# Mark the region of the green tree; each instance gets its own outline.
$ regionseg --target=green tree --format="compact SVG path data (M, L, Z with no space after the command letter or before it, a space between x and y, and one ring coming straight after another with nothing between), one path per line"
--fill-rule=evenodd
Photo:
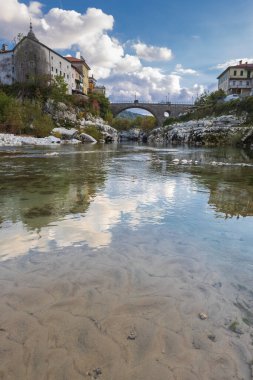
M49 87L49 96L54 100L57 102L62 102L66 101L67 97L67 94L68 86L63 77L61 76L56 76L52 81Z

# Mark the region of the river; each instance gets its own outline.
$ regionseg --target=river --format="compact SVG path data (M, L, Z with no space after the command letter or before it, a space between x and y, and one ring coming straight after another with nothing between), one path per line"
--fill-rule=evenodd
M148 379L205 380L252 379L253 360L253 151L224 148L157 147L142 145L97 145L0 148L0 379L97 379L105 380Z

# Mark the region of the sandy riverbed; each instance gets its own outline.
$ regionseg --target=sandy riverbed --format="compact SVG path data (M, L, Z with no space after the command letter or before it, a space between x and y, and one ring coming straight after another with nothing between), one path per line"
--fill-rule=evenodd
M158 246L159 253L164 251L164 255L149 254L141 237L134 250L123 244L115 248L93 251L88 248L76 248L72 250L30 255L23 258L0 263L0 379L10 380L71 380L91 379L108 380L161 380L165 379L182 380L210 380L251 379L252 343L252 327L242 321L243 315L241 305L249 303L250 294L246 288L237 286L235 278L226 280L206 262L205 258L193 253L187 256L173 255L173 248ZM241 334L231 331L228 327L237 319ZM201 311L208 315L208 320L201 320L198 315Z

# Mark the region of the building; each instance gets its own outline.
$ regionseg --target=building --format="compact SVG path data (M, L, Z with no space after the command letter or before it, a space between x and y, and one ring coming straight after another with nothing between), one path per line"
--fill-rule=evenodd
M236 94L244 96L251 95L253 94L253 64L249 64L248 62L243 63L242 61L239 61L238 65L230 66L218 76L218 88L223 90L227 95L232 94Z
M89 72L90 68L87 64L85 60L80 54L81 53L77 53L77 57L67 56L65 57L71 64L82 76L82 88L83 94L87 95L88 94L89 84Z
M78 69L72 65L71 64L72 70L72 93L84 94L83 93L83 75L81 70L79 69Z
M96 84L97 82L93 75L90 77L89 78L89 92L92 93L96 93L101 94L105 96L106 94L106 87L104 86L97 86Z
M89 78L89 92L93 92L96 85L96 81L97 82L93 75L90 77Z
M8 50L8 46L4 45L0 51L0 83L10 85L16 82L20 83L31 82L35 82L39 80L45 81L49 83L55 76L62 76L67 85L67 91L69 95L75 92L83 94L87 94L88 90L88 72L89 68L82 57L80 65L73 62L68 58L62 56L58 53L45 45L38 40L35 35L32 28L32 24L30 24L30 31L12 50Z
M94 92L105 96L106 94L106 87L104 86L95 86L94 90L92 91Z
M0 50L0 83L10 85L15 82L14 81L14 54L12 50L8 50L8 46L4 44L3 44L1 49Z

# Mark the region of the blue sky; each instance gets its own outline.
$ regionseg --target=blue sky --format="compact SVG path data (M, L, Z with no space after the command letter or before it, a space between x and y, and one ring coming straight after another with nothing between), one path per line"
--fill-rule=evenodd
M26 33L30 16L33 20L34 30L40 40L63 54L68 53L75 54L78 50L84 55L100 84L105 84L112 99L131 99L136 92L138 97L148 100L162 101L168 97L173 100L191 100L205 89L213 90L217 84L216 77L229 62L234 62L239 59L246 59L250 61L253 57L253 0L215 0L211 1L189 0L124 1L116 0L46 0L39 2L8 0L0 3L0 33L1 41L8 40L19 31Z

